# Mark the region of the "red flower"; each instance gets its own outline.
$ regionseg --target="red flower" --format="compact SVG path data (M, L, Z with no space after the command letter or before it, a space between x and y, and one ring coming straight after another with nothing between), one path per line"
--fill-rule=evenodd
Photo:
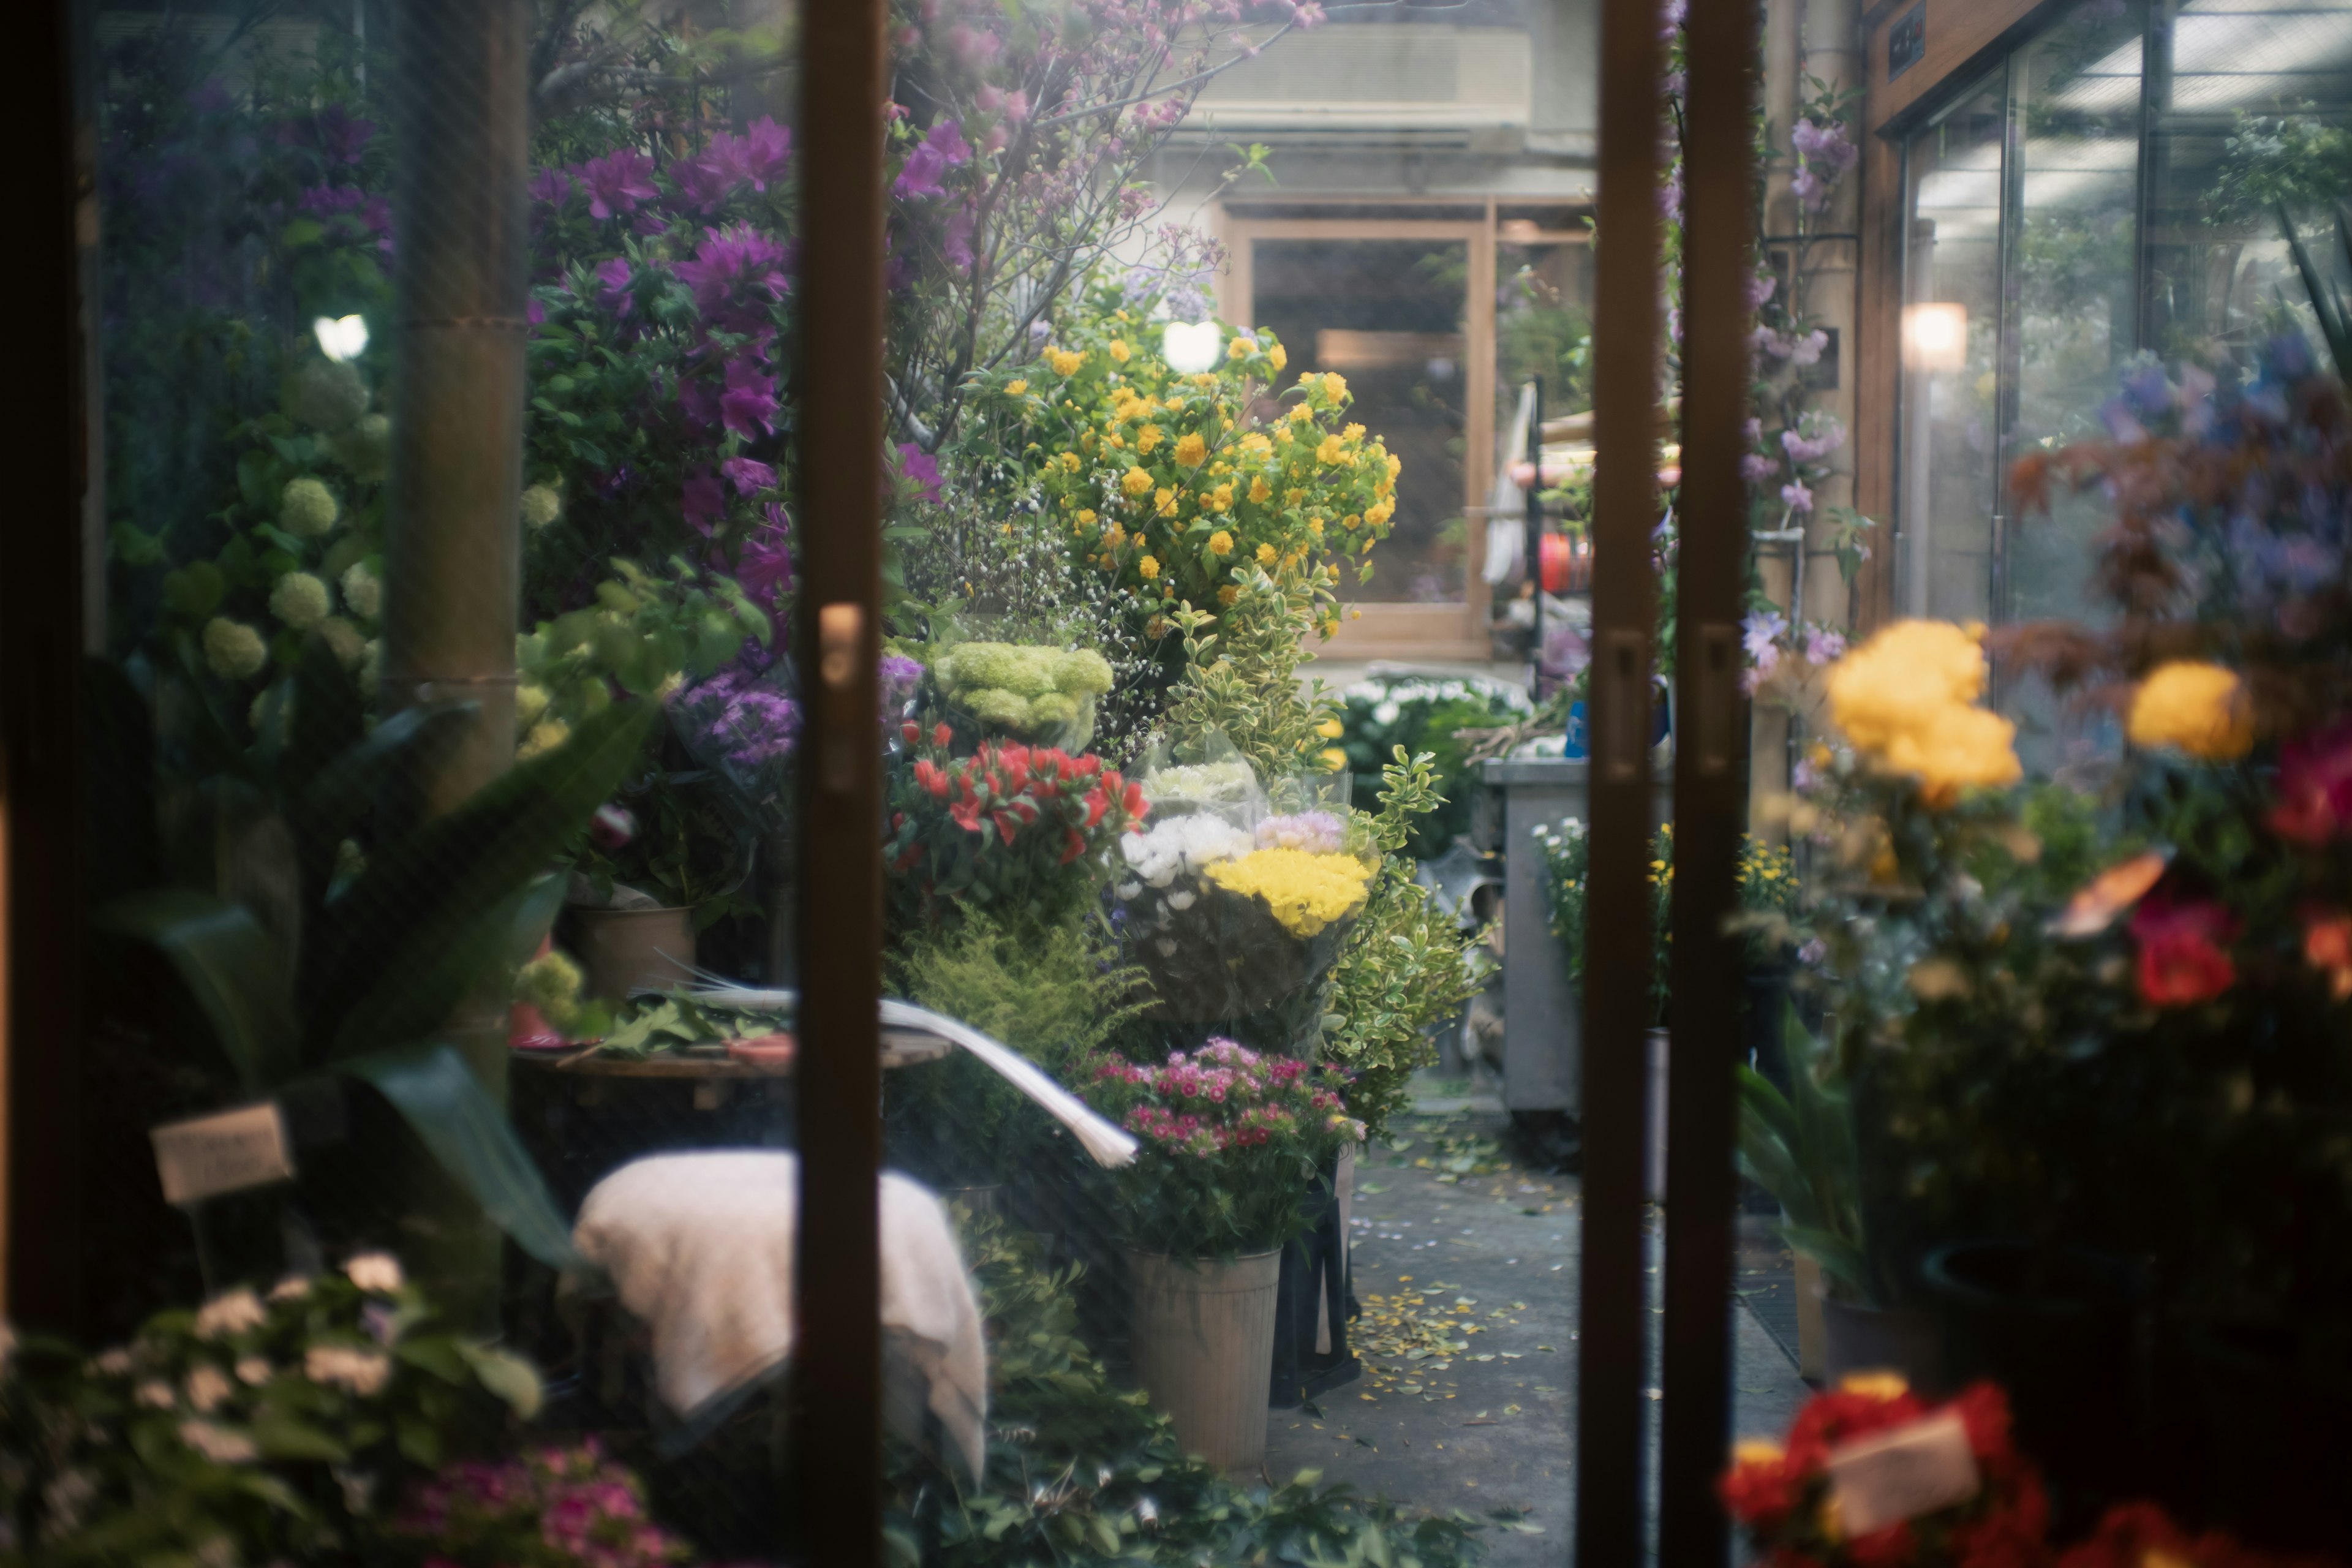
M2210 1000L2227 991L2236 979L2234 964L2221 944L2235 937L2238 921L2225 907L2210 900L2185 901L2159 894L2150 896L2136 912L2128 929L2139 947L2138 984L2143 998L2158 1006L2188 1005Z
M907 721L901 724L901 733L904 741L909 747L919 742L920 732L919 726L913 721Z
M913 773L918 784L936 798L946 798L950 787L949 774L927 759L917 761Z
M1124 813L1129 818L1139 820L1148 814L1149 806L1139 783L1130 782L1126 784L1122 803Z
M936 724L933 732L933 742L936 746L944 749L952 742L952 731L947 723L942 721Z
M1768 1458L1760 1456L1738 1458L1731 1470L1717 1482L1720 1495L1733 1518L1761 1535L1776 1529L1800 1501L1806 1478L1789 1463L1786 1455Z
M980 806L978 799L969 797L950 806L950 816L958 826L968 831L978 833L984 831L979 819Z
M1090 791L1085 798L1086 815L1085 826L1089 829L1099 825L1108 808L1108 801L1103 789L1098 787Z
M2011 1455L2011 1411L2003 1391L1992 1383L1980 1381L1968 1386L1952 1402L1967 1430L1973 1454L1981 1462L2005 1458Z
M1076 828L1066 829L1066 842L1064 849L1057 863L1066 865L1076 859L1084 852L1086 846L1084 837Z
M1847 1548L1850 1560L1860 1568L1905 1568L1914 1561L1916 1541L1907 1522L1896 1523L1853 1539Z
M2301 737L2282 746L2277 781L2277 802L2266 818L2267 826L2283 837L2315 849L2352 826L2352 719Z

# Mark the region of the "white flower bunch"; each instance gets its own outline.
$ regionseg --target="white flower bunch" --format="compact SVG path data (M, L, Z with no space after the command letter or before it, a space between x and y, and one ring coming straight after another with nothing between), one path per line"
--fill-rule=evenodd
M1120 851L1136 879L1121 887L1122 896L1132 898L1139 889L1138 883L1166 889L1180 873L1197 873L1212 863L1250 853L1255 847L1253 836L1216 816L1197 815L1163 818L1146 832L1129 832L1120 840Z
M1177 803L1208 806L1246 804L1259 794L1257 777L1246 761L1232 760L1222 762L1160 767L1150 773L1143 782L1149 797L1160 808Z

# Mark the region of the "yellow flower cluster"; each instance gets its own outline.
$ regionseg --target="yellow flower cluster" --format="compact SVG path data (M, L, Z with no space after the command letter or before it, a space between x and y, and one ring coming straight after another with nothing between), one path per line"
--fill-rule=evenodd
M2254 737L2251 707L2239 677L2226 667L2204 662L2176 660L2160 665L2145 679L2133 698L2126 726L2130 742L2141 747L2173 747L2200 761L2235 761L2250 752Z
M1279 922L1297 938L1310 938L1362 907L1372 868L1352 854L1318 854L1292 847L1268 847L1209 866L1206 875L1223 889L1263 900Z
M1832 666L1826 681L1832 719L1856 748L1887 771L1917 776L1929 805L1949 805L1963 786L2008 784L2021 776L2011 722L1974 705L1985 688L1986 663L1977 637L1949 623L1906 619L1886 627Z
M1351 394L1338 373L1307 374L1278 393L1275 380L1288 360L1272 332L1230 335L1214 371L1179 374L1161 357L1159 329L1106 300L1097 319L1070 321L1039 361L1056 380L1026 397L1040 372L1002 384L1008 447L1024 455L1066 546L1088 568L1108 579L1147 614L1231 605L1255 572L1312 586L1321 629L1337 629L1339 563L1353 558L1364 581L1372 548L1391 531L1401 461L1360 425L1343 422ZM1255 411L1277 399L1287 407L1264 423Z

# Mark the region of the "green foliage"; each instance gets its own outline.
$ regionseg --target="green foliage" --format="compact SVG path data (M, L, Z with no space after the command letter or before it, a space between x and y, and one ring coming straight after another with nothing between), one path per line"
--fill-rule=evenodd
M1097 699L1111 690L1114 677L1108 660L1090 649L1066 651L1050 647L987 642L962 642L947 647L933 662L933 674L944 697L982 733L1036 740L1074 752L1083 750L1093 736Z
M989 1332L992 1431L982 1486L941 1472L903 1446L893 1445L886 1546L897 1568L998 1568L999 1564L1064 1565L1117 1563L1189 1568L1203 1563L1380 1564L1391 1568L1465 1568L1484 1557L1479 1523L1457 1510L1414 1517L1381 1498L1365 1499L1306 1469L1280 1487L1238 1485L1181 1452L1167 1418L1153 1412L1141 1394L1119 1391L1076 1329L1076 1270L1043 1268L1034 1240L984 1215L968 1220L962 1240ZM927 1523L938 1531L937 1556L919 1557Z
M1478 987L1456 921L1413 879L1414 862L1402 852L1419 825L1441 808L1431 753L1409 757L1400 745L1383 773L1379 808L1370 818L1371 833L1383 852L1381 866L1368 889L1367 903L1335 963L1324 1026L1324 1054L1354 1076L1345 1091L1350 1113L1366 1123L1368 1137L1380 1138L1391 1117L1408 1102L1411 1075L1436 1058L1430 1030L1454 1017Z
M1441 800L1435 809L1419 817L1406 845L1416 859L1441 856L1459 835L1468 832L1471 799L1478 784L1467 759L1468 743L1456 738L1457 731L1491 729L1526 717L1532 709L1521 689L1495 680L1411 678L1370 678L1340 692L1342 734L1337 743L1348 759L1355 805L1367 812L1380 808L1381 770L1394 748L1430 756Z
M599 563L613 575L596 585L592 605L548 619L518 640L518 721L529 748L560 742L568 726L602 710L614 700L614 687L633 697L666 695L682 680L707 679L752 642L766 645L772 636L769 614L751 604L735 581L677 556L665 574L653 574L623 558ZM542 733L538 726L551 722L559 728Z
M954 929L918 933L890 959L894 987L910 1002L970 1026L1020 1052L1059 1080L1068 1083L1140 1008L1133 999L1141 976L1116 963L1117 953L1092 921L1069 921L1037 926L1002 922L984 912L971 915ZM894 1162L943 1185L984 1185L1033 1174L1051 1149L1068 1147L1057 1123L1001 1077L967 1053L957 1050L942 1060L887 1075L884 1092Z
M1738 1160L1742 1173L1763 1187L1782 1207L1781 1235L1796 1250L1812 1258L1848 1295L1871 1302L1877 1288L1872 1274L1863 1234L1859 1174L1850 1095L1833 1058L1801 1024L1792 1005L1786 1006L1781 1029L1792 1092L1788 1096L1744 1063L1738 1068L1740 1100Z
M1204 747L1211 731L1222 731L1263 780L1278 780L1307 772L1336 771L1345 755L1328 748L1339 727L1320 679L1302 689L1297 671L1310 658L1300 639L1315 619L1315 595L1301 584L1255 571L1241 577L1237 600L1219 617L1186 607L1172 616L1182 631L1186 671L1171 693L1166 714L1167 733L1181 752Z
M265 1299L241 1288L195 1311L170 1310L148 1320L130 1343L89 1360L65 1344L38 1340L17 1346L0 1379L0 1511L6 1522L0 1564L102 1565L333 1561L389 1526L410 1485L442 1465L501 1440L540 1408L540 1379L528 1363L454 1332L384 1254L352 1258L346 1273L288 1282Z

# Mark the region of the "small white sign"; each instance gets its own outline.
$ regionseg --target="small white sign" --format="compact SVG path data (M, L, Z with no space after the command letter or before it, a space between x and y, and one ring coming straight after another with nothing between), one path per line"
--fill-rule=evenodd
M283 1117L276 1101L269 1101L151 1129L163 1195L173 1205L186 1205L234 1192L290 1179L295 1172Z
M1963 1420L1957 1411L1947 1411L1832 1448L1827 1461L1843 1530L1850 1539L1967 1501L1977 1494L1982 1486Z

